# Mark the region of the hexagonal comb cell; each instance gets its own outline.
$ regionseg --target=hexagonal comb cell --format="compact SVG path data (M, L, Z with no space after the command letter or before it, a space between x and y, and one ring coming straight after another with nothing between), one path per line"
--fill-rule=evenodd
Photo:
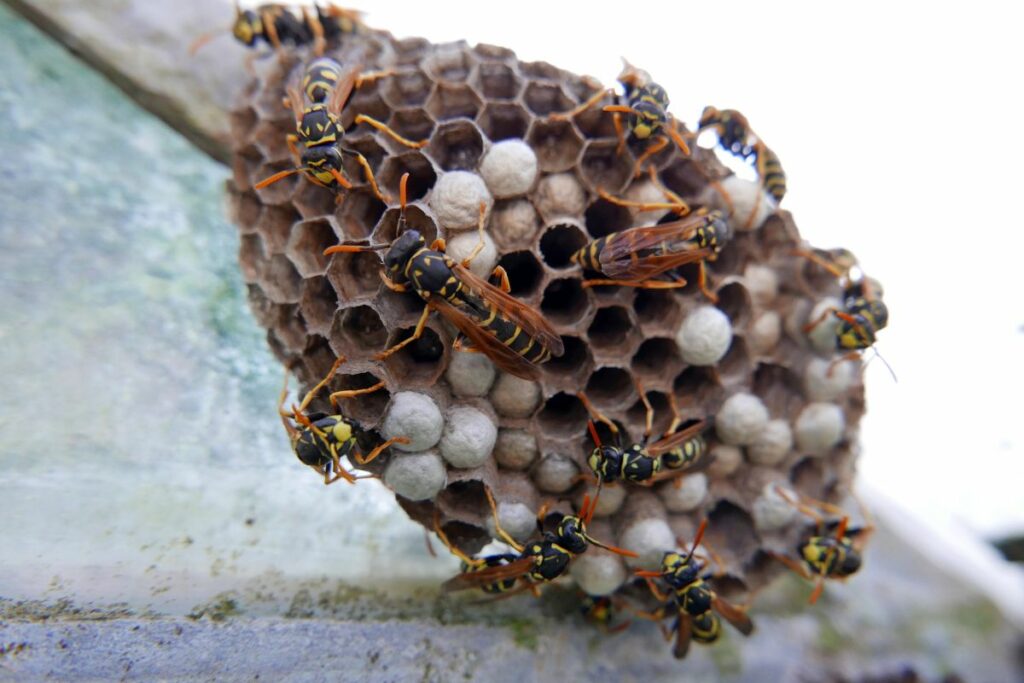
M712 405L718 405L724 393L716 372L713 368L692 366L685 369L674 381L674 392L678 399L680 407L692 407Z
M529 297L536 292L543 276L543 272L541 267L533 253L528 251L519 251L506 254L497 263L503 267L508 275L511 288L510 294L519 297Z
M298 186L293 198L293 204L302 218L309 219L320 217L333 213L337 207L334 192L310 182L302 182Z
M614 204L603 199L598 199L587 208L585 214L585 220L587 231L592 238L596 239L612 233L624 230L630 227L632 218L628 208Z
M451 341L446 342L436 327L437 322L433 322L425 328L421 337L387 358L385 362L389 372L396 377L402 377L405 384L412 387L428 387L433 385L439 378L447 363ZM389 338L388 348L410 337L414 329L410 327L399 330Z
M354 190L346 193L343 201L336 210L335 217L346 240L357 240L367 238L385 211L385 206L370 190Z
M327 277L341 301L351 301L372 297L382 285L379 275L382 268L381 258L377 253L344 253L331 255L327 270Z
M441 123L427 148L427 152L444 171L461 170L472 170L477 167L483 152L483 138L477 126L470 121L464 120Z
M329 334L338 302L336 292L326 277L314 277L305 280L302 285L302 290L300 302L300 311L310 331L319 334L325 335Z
M763 401L773 416L783 417L791 419L795 418L804 405L805 401L799 377L789 368L783 365L768 363L759 363L754 371L752 392Z
M474 60L467 50L465 43L455 43L448 45L436 46L430 56L424 60L424 65L428 73L432 75L435 80L446 82L456 82L466 80L474 64Z
M256 231L261 237L266 248L270 254L284 253L292 230L292 226L300 220L299 215L289 207L269 206L264 210L256 224Z
M561 438L574 436L582 433L586 429L587 413L581 401L575 395L567 393L557 393L546 401L536 418L537 425L546 434Z
M573 388L582 385L582 380L592 371L593 365L592 355L587 344L577 336L562 336L564 351L562 356L550 359L542 367L549 376L553 376L557 379L563 379L576 380L572 384Z
M261 154L265 161L272 162L290 161L290 152L286 142L286 135L276 123L265 122L256 126L253 132L253 143Z
M357 305L338 310L334 318L330 339L337 352L351 358L363 358L384 350L388 340L388 333L380 316L371 305Z
M584 144L583 140L569 121L564 121L537 119L532 126L527 141L533 147L538 159L538 167L545 172L556 172L571 169L576 163Z
M387 79L386 84L380 89L384 100L393 108L421 106L425 103L432 89L432 83L429 77L421 70L414 70L402 71Z
M323 219L315 219L296 224L286 247L286 254L296 267L302 277L306 278L323 274L326 269L328 258L322 254L325 249L338 243L340 237L329 222Z
M417 108L395 110L387 122L390 127L401 136L411 140L420 140L429 138L435 127L434 121L423 109Z
M437 238L437 226L432 216L425 211L423 207L418 204L412 204L406 206L405 215L406 230L416 230L422 235L428 247ZM394 241L397 236L397 231L401 216L401 209L393 208L386 211L373 233L373 244L389 244Z
M651 386L665 386L682 370L683 361L676 343L674 339L664 338L651 338L644 341L632 358L631 367L635 375L641 378Z
M394 41L393 46L397 54L397 62L400 64L417 64L421 62L425 54L429 51L432 46L425 38L419 37L411 37L400 40Z
M498 141L511 138L524 138L529 125L530 116L523 107L518 104L509 102L490 102L485 105L478 118L477 122L484 134L492 141Z
M682 309L678 299L672 291L663 290L641 289L637 293L634 302L634 310L640 325L646 328L674 331L682 320Z
M271 257L261 272L264 292L271 301L278 304L289 303L298 303L300 295L301 276L286 256L279 254Z
M723 381L740 380L749 375L752 365L752 361L745 342L741 337L734 336L725 355L718 363L718 368Z
M579 280L571 278L553 280L545 289L541 307L543 313L553 323L565 325L571 325L577 323L585 317L592 305L590 296L581 285Z
M568 111L573 108L573 103L558 84L534 81L528 84L523 96L523 100L527 108L536 115L545 116L552 113Z
M591 401L600 408L617 411L637 396L635 387L629 372L619 367L602 367L591 375L586 385L586 392Z
M650 387L644 386L644 391L653 411L652 432L652 440L656 440L661 433L669 426L672 416L668 399L664 393L657 391L651 391ZM636 400L626 412L626 419L631 426L632 432L638 437L643 434L645 427L647 410L645 405L638 395Z
M599 140L589 142L584 152L581 166L583 178L595 191L599 189L614 194L621 192L631 177L632 165L627 154L620 154L617 150L617 143L613 141L603 141Z
M717 305L720 310L728 316L734 328L743 327L749 320L753 304L749 293L743 285L737 282L722 287L717 293L719 300Z
M382 388L373 392L348 398L341 398L338 403L342 414L361 423L364 428L375 426L381 419L390 399L390 393L387 388ZM346 365L342 365L337 374L328 386L331 392L364 389L375 386L385 378L371 372L356 372Z
M482 107L482 103L478 95L467 85L440 83L429 97L426 106L426 111L438 122L458 118L475 118Z
M544 232L540 241L540 250L545 263L550 267L560 269L574 266L570 258L580 249L589 243L589 238L578 224L571 223L561 223L553 226Z
M625 351L627 347L631 347L638 339L639 333L631 318L629 311L622 306L611 306L599 308L587 332L588 337L593 347L600 349L614 349L620 347Z
M516 97L522 88L522 80L510 66L501 62L483 62L478 67L472 83L485 98L493 100L512 99Z
M660 173L661 181L666 187L682 197L691 197L699 194L708 183L708 179L696 163L688 159L678 159Z
M408 172L409 178L407 185L408 201L412 202L424 197L429 189L436 183L437 175L431 162L419 151L410 151L396 156L389 156L383 164L377 181L381 188L391 194L394 198L398 198L401 177Z

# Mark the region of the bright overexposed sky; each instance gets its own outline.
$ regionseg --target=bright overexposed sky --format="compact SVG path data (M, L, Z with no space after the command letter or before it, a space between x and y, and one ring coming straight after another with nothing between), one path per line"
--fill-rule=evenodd
M613 84L624 55L669 90L674 115L692 125L705 104L740 109L782 160L790 183L783 207L793 211L803 236L817 246L846 246L858 256L864 269L883 283L891 318L877 345L900 378L896 384L880 362L871 363L867 372L869 411L863 423L862 475L870 484L917 514L993 536L1024 529L1024 400L1024 285L1024 176L1022 172L1021 11L1011 2L931 3L860 2L856 3L703 2L699 3L479 2L354 2L350 5L367 12L367 22L401 37L421 35L435 42L462 39L511 47L523 60L542 60Z

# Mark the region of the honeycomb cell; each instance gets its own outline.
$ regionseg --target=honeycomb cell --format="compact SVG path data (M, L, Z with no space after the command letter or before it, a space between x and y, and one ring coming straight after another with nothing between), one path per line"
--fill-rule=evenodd
M287 257L282 254L278 254L271 257L266 263L261 273L263 291L272 302L280 304L286 303L291 304L296 303L300 300L301 277Z
M239 257L243 280L247 284L252 284L258 282L260 278L260 271L265 258L264 250L261 238L255 234L242 235L240 242Z
M385 120L391 111L391 107L387 104L379 90L379 84L375 83L370 85L365 85L360 89L355 91L343 110L342 121L347 129L353 123L357 115L361 114L379 121Z
M476 169L483 153L483 138L478 127L470 121L464 120L441 123L426 150L439 167L446 171L461 170L471 171Z
M549 379L560 386L571 389L581 386L583 380L593 369L594 361L588 345L578 337L572 336L562 336L564 351L560 357L552 358L541 366Z
M256 223L263 208L254 192L245 192L229 191L229 218L238 224L243 234L254 232Z
M522 89L522 80L510 66L501 62L482 62L478 67L470 83L488 100L510 100L515 98Z
M667 396L663 393L658 391L651 391L647 385L642 383L648 401L653 411L652 434L657 435L664 433L672 419L672 414ZM626 412L626 419L632 427L632 431L638 438L645 430L647 409L638 394L636 399ZM658 436L654 436L652 440L657 440Z
M584 141L568 121L536 119L530 130L527 141L534 150L537 156L539 169L544 172L552 173L572 169L578 161L580 153L584 145Z
M392 291L383 286L374 300L382 316L390 322L392 326L404 326L415 325L421 315L424 305L424 300L414 293L400 293Z
M671 378L675 377L683 368L683 362L674 339L661 337L645 339L631 360L631 368L634 374L650 386L670 386Z
M559 69L549 63L541 61L536 61L532 62L519 62L519 70L526 76L530 78L557 80L561 80L563 72Z
M632 170L632 163L628 154L617 152L617 142L599 140L587 142L580 167L584 181L595 191L602 190L614 195L620 193L631 178Z
M290 151L287 145L286 137L288 133L295 131L286 131L276 124L269 122L262 122L253 130L252 142L259 151L265 162L282 162L293 163Z
M700 193L708 184L708 180L704 173L696 163L689 159L678 159L659 173L662 183L673 192L683 197L693 197Z
M359 240L367 238L385 211L386 207L371 191L367 190L354 190L347 192L341 205L336 209L335 218L342 231L345 240Z
M717 367L723 382L741 381L750 375L753 364L744 339L738 336L733 336L728 350L725 355L718 363Z
M537 210L549 221L568 216L582 216L586 207L586 194L575 174L566 172L543 176L539 182L533 197Z
M480 58L486 60L499 60L509 62L514 61L516 56L514 51L508 48L484 43L479 43L471 50Z
M360 154L365 158L375 175L379 173L380 165L388 153L373 135L360 133L356 135L346 135L344 141L346 147ZM365 172L354 156L350 155L346 160L346 171L350 180L355 184L368 181L365 176Z
M329 222L323 219L315 219L297 223L292 230L285 252L303 278L307 278L324 274L326 269L329 256L322 255L325 249L338 243L340 236Z
M365 428L372 428L379 424L390 400L391 394L387 388L382 388L370 393L348 398L342 398L339 402L340 411L347 417L358 421ZM352 370L344 364L339 370L334 379L328 386L331 392L362 389L372 387L386 378L378 371L357 372Z
M614 114L603 111L603 107L614 103L615 99L610 95L601 101L576 115L574 121L577 127L587 139L618 139L614 124ZM621 123L625 127L625 120Z
M231 182L240 191L250 190L261 177L262 155L252 144L237 152L232 161L232 175Z
M330 332L335 312L338 304L336 292L325 276L308 278L303 282L299 309L305 321L310 332L326 336Z
M620 306L609 306L598 309L587 332L591 345L596 349L616 351L629 354L631 348L639 342L639 332L633 322L628 310Z
M540 284L543 274L543 270L532 252L526 251L519 251L506 254L499 260L498 265L504 268L508 276L512 295L522 298L530 297L536 293Z
M800 380L797 374L787 366L771 363L759 363L754 371L752 391L755 395L759 396L768 408L772 416L794 419L805 403Z
M468 85L439 83L426 102L426 110L437 122L460 118L474 119L482 108L482 102L479 97Z
M401 136L411 140L422 140L430 137L435 127L435 121L421 108L395 109L387 122L390 127Z
M544 402L544 406L536 417L537 426L547 435L558 438L571 437L583 433L586 427L587 413L581 401L574 394L559 392Z
M405 212L406 230L417 230L423 237L428 247L435 240L438 234L438 229L433 217L420 203L407 205ZM389 244L394 241L397 236L398 225L401 217L401 209L393 208L386 211L372 234L372 243L377 244Z
M520 139L525 137L530 121L530 116L523 107L518 104L510 102L489 102L483 108L477 120L478 125L486 136L493 142L511 138Z
M426 71L436 79L447 83L466 81L475 63L465 44L460 42L447 45L435 46L428 57L424 60L423 64Z
M525 199L497 200L494 205L490 221L490 232L497 243L504 249L508 250L529 248L533 246L533 240L540 227L540 219L531 202Z
M375 253L343 253L332 255L327 268L327 277L337 294L340 301L346 302L369 298L373 296L381 286L379 275L382 268L381 257Z
M393 44L397 57L397 63L401 65L417 65L422 61L423 57L431 48L431 44L425 38L419 37L411 37L396 41Z
M432 82L426 73L419 69L413 70L404 70L390 77L382 87L381 92L385 102L395 109L400 109L404 107L414 107L423 106L431 92Z
M250 106L246 108L230 112L229 116L230 126L236 141L233 148L237 151L244 142L249 138L258 119L257 114Z
M729 319L734 329L743 328L749 321L752 309L752 302L749 292L740 282L734 282L719 289L716 293L719 299L717 306Z
M629 209L612 203L602 199L598 199L587 208L585 214L585 222L587 230L591 237L596 239L631 227L632 218Z
M679 300L673 292L665 290L639 289L634 300L634 310L640 325L646 329L669 331L676 331L682 319L682 310Z
M601 367L591 375L586 385L586 392L591 401L600 408L611 410L619 410L637 397L633 381L628 371L619 367Z
M583 229L578 223L565 221L552 226L545 231L540 240L540 250L545 263L551 268L560 269L574 267L571 257L580 249L589 243L589 238Z
M293 197L293 204L302 218L308 220L333 214L337 207L334 192L310 182L300 182Z
M789 478L795 489L802 494L814 497L814 492L823 490L825 479L825 468L820 458L812 457L804 457L791 467Z
M719 405L724 394L724 390L718 378L717 373L713 368L706 367L690 366L675 378L674 391L681 407L693 407L714 406Z
M558 84L554 83L533 81L528 84L523 96L524 103L531 112L538 116L545 116L552 113L568 111L573 107L572 101Z
M591 297L577 279L566 278L552 281L545 289L541 307L543 313L553 323L569 326L579 322L587 315L592 305Z
M445 342L435 320L426 327L421 338L411 343L389 357L385 362L387 369L392 376L403 377L405 386L414 387L429 387L434 385L440 377L447 363L451 342ZM408 338L413 333L413 327L400 329L388 339L388 348Z
M752 517L743 508L723 499L707 514L708 524L705 536L709 546L716 549L729 547L729 553L722 556L728 566L739 565L756 552L759 546L757 535Z
M369 305L355 305L337 310L332 325L330 338L338 354L353 358L366 358L373 354L384 350L388 340L388 334L383 321L375 309Z
M399 194L400 182L403 175L408 173L407 190L408 201L412 202L423 198L429 190L436 183L437 175L430 160L419 151L409 151L401 154L388 156L384 161L381 167L381 171L377 179L381 189L389 194L397 201Z

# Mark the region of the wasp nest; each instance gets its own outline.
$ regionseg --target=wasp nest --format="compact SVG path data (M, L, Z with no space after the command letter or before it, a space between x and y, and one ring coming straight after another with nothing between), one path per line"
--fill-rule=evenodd
M688 157L671 144L652 158L659 182L692 205L729 210L734 235L708 270L715 305L698 290L696 268L682 268L689 286L674 290L583 286L583 273L569 258L590 240L634 226L654 224L668 212L639 212L602 199L597 190L633 200L664 201L664 194L646 175L633 179L634 153L619 150L611 115L595 107L563 121L549 115L574 109L602 86L541 62L520 62L511 51L489 45L441 44L369 31L326 53L342 63L397 72L358 89L342 113L347 126L361 113L385 122L405 138L430 140L422 149L409 149L364 124L349 131L345 142L366 157L389 204L377 200L355 162L345 170L356 185L337 206L334 195L298 174L257 191L255 183L294 164L284 138L295 129L293 114L281 105L286 85L313 57L304 50L260 61L260 72L233 114L234 172L229 188L234 219L241 232L240 260L252 307L276 356L297 374L307 389L324 376L338 355L348 359L328 385L331 391L368 387L383 380L387 389L341 402L342 413L361 422L369 438L409 437L365 468L381 475L409 516L430 528L437 508L449 539L471 553L493 538L484 486L494 491L502 523L515 538L526 539L534 530L533 514L547 500L567 511L594 487L579 480L592 445L579 390L637 440L643 432L645 412L636 390L640 382L656 412L655 429L664 430L671 418L668 396L673 393L685 418L714 418L708 437L712 462L704 471L648 488L621 482L604 488L592 527L592 536L639 553L628 565L656 568L664 551L691 540L701 519L709 519L707 543L722 557L728 576L717 589L738 598L783 571L764 551L791 553L808 523L773 488L777 484L818 499L837 500L848 491L854 471L858 423L864 411L863 389L855 363L830 366L836 342L831 322L820 324L809 338L801 328L841 292L834 276L792 252L799 234L788 212L778 211L759 185L731 176L710 151L696 147ZM422 338L380 363L373 356L410 335L424 304L414 293L394 293L382 285L380 253L321 254L338 242L389 243L397 236L399 179L409 173L407 223L430 239L445 237L450 255L459 259L475 246L479 203L487 206L487 239L472 269L485 276L498 263L508 271L512 294L542 314L562 337L564 353L544 364L537 384L498 371L484 355L452 350L454 330L435 312ZM594 548L573 563L572 576L590 594L612 593L630 576L622 558ZM312 405L326 410L326 391Z

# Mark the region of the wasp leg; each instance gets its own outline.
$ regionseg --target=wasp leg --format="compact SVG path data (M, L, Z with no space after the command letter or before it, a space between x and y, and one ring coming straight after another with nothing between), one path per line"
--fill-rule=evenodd
M669 596L661 592L660 590L650 577L644 577L648 587L655 599L663 603L669 601Z
M323 26L314 10L308 6L302 6L302 12L303 16L313 35L313 52L318 57L323 56L326 46L326 41Z
M597 409L590 401L583 391L579 391L576 395L584 405L591 417L605 424L616 438L618 438L619 432L618 427L606 416Z
M382 271L380 271L380 277L386 287L392 291L399 293L407 292L409 288L408 285L394 282Z
M505 269L501 266L496 266L492 272L490 277L491 283L498 287L503 291L507 293L511 293L511 287L509 278Z
M481 201L479 208L478 235L478 240L472 251L462 260L460 265L465 268L469 267L472 261L476 258L486 245L484 236L485 232L486 215L487 207L485 202Z
M484 563L481 559L471 558L451 543L444 531L442 529L440 523L440 512L435 506L433 522L435 532L441 541L453 555L470 567L477 567Z
M355 84L355 88L358 89L367 84L371 84L380 79L395 75L397 71L393 69L386 69L358 75Z
M472 344L466 345L465 340L466 340L465 336L460 333L459 335L453 343L453 350L458 351L462 351L468 353L482 353L481 350Z
M284 50L277 31L276 22L282 10L281 8L275 8L260 12L260 16L266 33L267 39L277 55L280 63L284 64L287 59L287 54Z
M496 532L500 538L518 553L522 553L524 547L513 539L501 526L496 502L489 487L485 486L485 493L493 516Z
M769 556L778 561L792 571L806 580L812 580L815 578L810 573L805 566L789 557L773 552L768 552Z
M826 371L826 377L831 378L836 366L843 362L861 360L861 354L857 351L851 351L831 361Z
M646 395L644 388L641 382L637 378L635 385L639 397L645 407L645 430L643 436L642 444L646 446L651 434L653 430L653 424L654 410Z
M810 250L802 249L794 249L790 254L800 256L812 262L828 272L837 278L841 278L846 274L842 270L829 260L822 257Z
M823 312L817 319L812 322L805 324L801 329L804 334L808 334L831 315L840 313L839 309L834 307L830 307Z
M711 303L717 304L719 299L717 295L709 290L707 286L708 281L706 264L704 260L699 261L698 284L700 290Z
M666 132L683 154L689 156L691 151L684 137L680 133L676 127L677 121L670 113L669 115L668 126L666 126Z
M430 312L430 306L424 306L423 312L411 336L399 343L389 349L375 355L376 360L384 360L414 341L421 337L425 328Z
M416 149L420 149L428 144L429 140L425 139L417 142L409 140L400 135L384 123L363 114L358 114L354 120L354 124L366 123L386 134L396 141L403 145Z
M684 201L660 202L640 202L622 199L609 194L602 189L598 189L598 193L601 198L611 203L629 208L633 208L643 211L647 211L666 210L671 211L683 217L691 211L689 207Z
M446 252L446 240L443 238L437 238L431 243L430 248L431 250L438 251L443 253Z
M332 407L336 408L340 399L346 399L375 392L385 387L385 382L382 381L369 387L358 389L345 390L334 392L329 395L329 399Z
M342 466L335 446L331 445L329 449L331 456L331 461L335 474L333 478L330 477L330 473L326 465L324 468L325 479L323 484L328 485L333 483L343 478L348 484L355 484L355 477L346 471Z
M570 119L592 107L605 97L610 95L614 96L614 91L610 89L600 90L587 100L572 110L565 112L553 113L549 115L549 119L557 121L562 121Z
M339 356L332 365L326 376L306 394L297 409L298 412L304 412L312 400L321 389L332 379L337 370L347 359L343 356Z
M386 204L390 203L390 198L382 194L376 181L373 171L365 157L360 153L356 153L356 158L363 170L367 181L370 185L373 193L380 201Z
M353 456L357 464L363 465L367 464L375 459L385 450L396 443L401 444L407 444L411 441L406 437L394 437L373 448L370 453L365 456L357 453Z
M633 178L641 176L644 162L663 149L669 144L669 138L660 135L655 141L648 145L644 152L636 159L633 171Z

